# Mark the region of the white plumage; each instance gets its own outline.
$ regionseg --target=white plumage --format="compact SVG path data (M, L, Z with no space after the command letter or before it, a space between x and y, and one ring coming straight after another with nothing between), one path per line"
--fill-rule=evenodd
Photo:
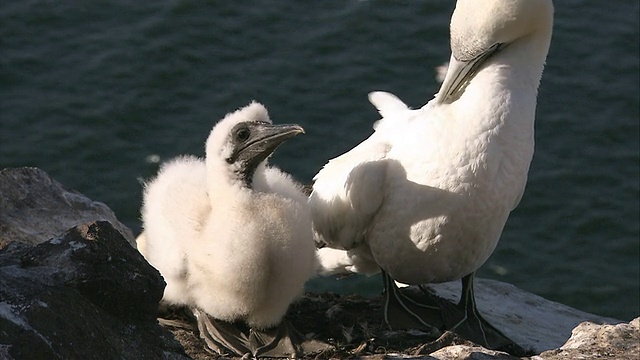
M420 109L410 110L392 94L372 93L370 99L384 117L377 124L372 135L350 151L328 162L316 175L310 202L316 237L331 247L346 250L320 249L320 260L325 274L349 271L370 274L382 269L394 279L409 284L451 281L473 274L493 252L511 210L516 207L523 193L534 148L534 122L537 92L552 34L553 8L551 0L459 0L451 20L451 60L442 88L435 98Z
M303 131L298 125L272 125L265 108L256 102L248 106L228 115L214 127L207 141L205 160L189 156L178 158L163 165L156 179L148 183L145 189L142 213L144 232L139 239L139 248L147 260L161 272L167 283L163 300L171 304L183 304L197 307L215 318L227 321L242 320L255 329L263 329L278 325L290 303L302 292L304 283L314 272L316 263L310 216L306 198L301 189L289 176L277 168L267 165L267 158L281 142Z
M316 176L310 201L315 229L319 237L331 246L357 251L364 246L363 252L372 255L372 259L400 282L421 283L454 280L475 271L493 251L509 213L518 203L523 192L534 147L533 128L537 91L550 40L552 19L552 5L548 0L498 0L482 2L460 0L452 19L452 59L445 83L456 77L454 65L480 56L497 43L502 48L480 66L464 88L447 96L445 84L436 98L420 109L410 110L390 94L374 93L370 98L384 116L370 137L350 151L328 162Z

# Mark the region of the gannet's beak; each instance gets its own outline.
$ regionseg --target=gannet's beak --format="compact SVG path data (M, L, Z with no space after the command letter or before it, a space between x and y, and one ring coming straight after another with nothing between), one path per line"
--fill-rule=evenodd
M248 137L236 150L236 159L248 163L250 168L252 165L256 165L271 155L280 144L289 139L299 134L304 133L304 129L300 126L296 124L282 124L276 125L263 122L247 123Z
M436 97L436 104L451 103L457 100L464 91L464 89L474 76L483 63L499 50L503 48L502 43L496 43L475 57L467 60L459 60L452 54L445 78Z

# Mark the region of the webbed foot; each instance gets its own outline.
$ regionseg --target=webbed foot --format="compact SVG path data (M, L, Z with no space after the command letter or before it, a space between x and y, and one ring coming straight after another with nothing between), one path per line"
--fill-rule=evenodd
M383 271L382 273L384 284L384 320L391 329L416 329L429 332L434 338L441 334L441 331L451 331L463 338L490 349L504 351L516 356L525 356L529 354L525 350L484 319L480 314L476 306L474 290L474 273L466 276L462 279L462 294L459 304L452 303L432 293L424 286L405 288L399 289L392 278Z
M294 328L289 321L284 320L277 326L269 329L261 330L252 329L242 322L231 323L215 319L199 309L194 309L200 335L206 343L210 350L220 355L229 355L257 357L278 357L299 358L306 354L316 353L329 349L330 345L320 341L307 339Z
M386 272L382 271L384 286L383 299L384 297L384 317L385 321L391 330L408 329L415 329L425 331L431 337L436 338L442 334L438 328L442 326L440 306L435 302L425 297L417 297L404 291L396 286L395 282Z
M511 340L499 330L492 325L482 317L477 308L475 299L474 284L475 273L472 273L462 278L462 293L460 301L457 305L447 302L442 302L442 316L446 329L453 331L462 337L466 339L490 349L504 351L516 356L525 356L529 354L520 346Z

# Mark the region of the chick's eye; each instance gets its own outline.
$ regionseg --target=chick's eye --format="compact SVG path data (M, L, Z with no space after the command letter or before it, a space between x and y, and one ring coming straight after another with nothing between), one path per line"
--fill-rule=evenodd
M250 136L250 130L247 128L241 128L237 130L236 135L236 139L241 142L243 142L247 140Z

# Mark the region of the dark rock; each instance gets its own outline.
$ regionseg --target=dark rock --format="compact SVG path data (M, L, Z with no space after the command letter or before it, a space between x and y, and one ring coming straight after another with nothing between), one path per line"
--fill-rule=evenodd
M95 222L70 229L64 236L55 238L36 246L13 243L0 251L0 355L10 359L188 359L182 348L169 332L156 322L157 305L162 295L164 283L159 273L107 222Z
M104 203L93 201L78 192L68 190L41 169L30 167L21 168L6 168L0 171L0 248L4 247L11 241L18 241L34 245L63 234L66 230L81 224L101 220L109 221L135 248L135 241L132 231L118 221L115 215Z

